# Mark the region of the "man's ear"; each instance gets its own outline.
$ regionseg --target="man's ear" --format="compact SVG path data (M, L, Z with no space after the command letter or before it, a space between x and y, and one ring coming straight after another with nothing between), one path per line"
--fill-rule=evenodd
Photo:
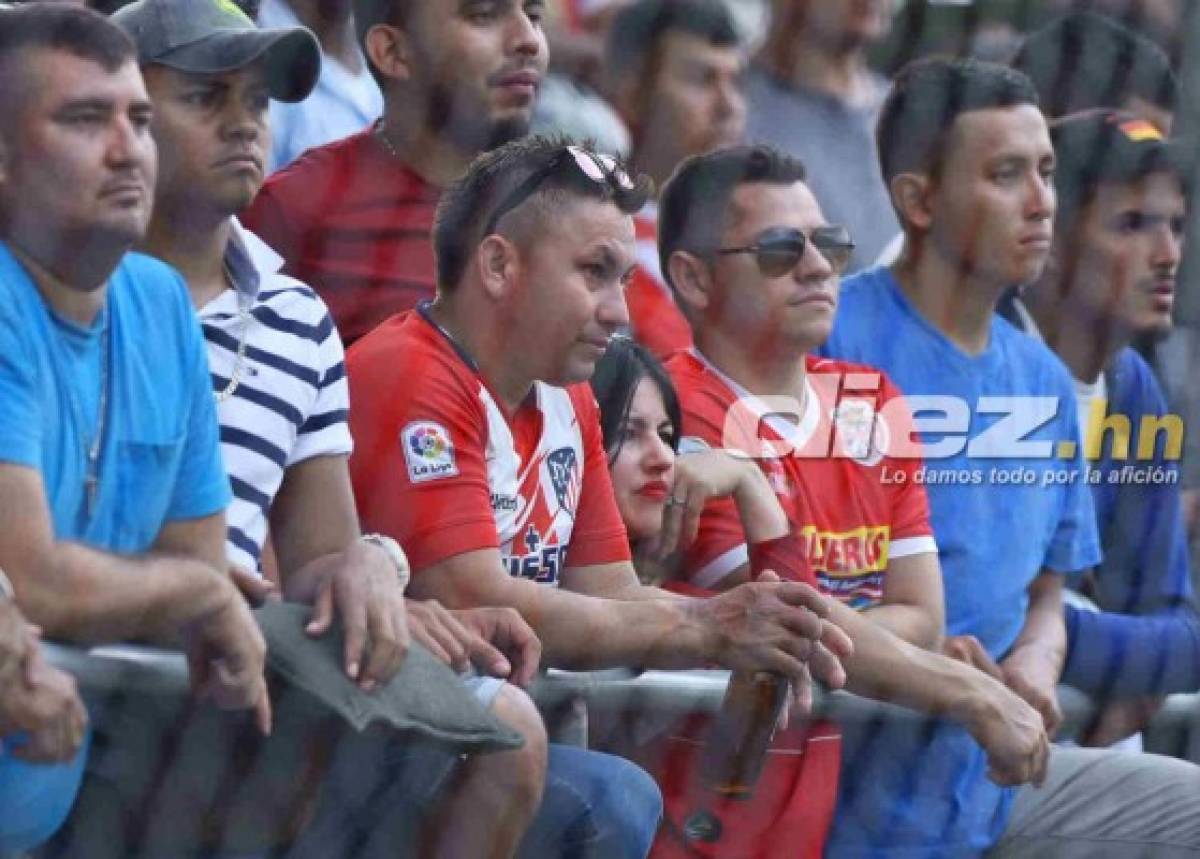
M899 173L893 177L889 184L889 190L894 207L899 214L902 224L912 226L922 231L928 230L933 218L932 196L934 191L934 184L928 175L916 173Z
M501 301L506 299L511 295L517 281L519 258L519 251L512 242L503 236L494 233L484 238L475 251L475 264L486 294L493 300Z
M364 52L370 63L386 78L406 81L411 75L411 49L408 32L398 27L385 24L377 24L366 33L364 39Z
M668 261L668 271L678 299L687 308L694 312L706 309L712 299L713 283L712 274L708 264L700 257L688 251L679 250L672 253Z

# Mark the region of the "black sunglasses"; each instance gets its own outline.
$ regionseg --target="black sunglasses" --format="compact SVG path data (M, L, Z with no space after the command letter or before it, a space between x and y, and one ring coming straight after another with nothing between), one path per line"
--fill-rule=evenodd
M577 146L571 145L565 147L543 166L532 173L506 196L489 217L483 235L487 236L493 233L500 219L527 200L549 177L568 164L573 165L579 173L594 183L611 187L615 193L627 193L634 190L634 183L613 157Z
M760 233L753 245L717 249L715 253L721 255L748 253L754 254L760 272L767 277L779 277L791 271L803 256L809 241L829 263L836 274L841 274L846 269L855 246L846 227L838 224L814 228L808 236L799 229L787 227L772 227Z

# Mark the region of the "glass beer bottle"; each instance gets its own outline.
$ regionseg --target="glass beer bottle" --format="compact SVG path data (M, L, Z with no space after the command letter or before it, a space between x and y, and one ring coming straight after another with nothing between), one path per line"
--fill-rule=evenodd
M750 672L735 671L732 675L720 710L707 741L701 763L701 777L706 787L724 797L744 800L750 796L762 771L766 756L788 693L788 682L783 676L764 671Z

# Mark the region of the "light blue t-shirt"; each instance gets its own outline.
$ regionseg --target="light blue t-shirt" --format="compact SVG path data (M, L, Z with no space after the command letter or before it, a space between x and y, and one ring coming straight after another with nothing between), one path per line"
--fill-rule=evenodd
M11 737L0 740L0 856L23 853L45 842L59 829L68 816L81 783L91 735L89 730L80 749L71 761L59 764L42 764L28 763L10 755L9 745L18 746L22 740Z
M148 551L165 523L208 516L223 511L232 497L221 459L218 428L203 338L181 276L165 264L138 254L128 254L110 278L106 304L93 326L83 329L53 314L28 275L4 243L0 242L0 461L36 468L43 480L56 539L82 542L117 554ZM100 391L106 374L108 391L94 509L89 516L86 500L87 452L99 424Z
M884 370L906 396L921 431L941 420L940 430L920 433L926 452L926 485L945 586L947 633L975 635L997 661L1009 651L1024 624L1028 603L1027 587L1044 567L1069 575L1100 562L1099 539L1079 441L1074 385L1065 367L1047 348L996 316L987 349L977 357L965 354L923 318L903 294L889 270L877 268L845 280L833 334L821 352L831 357L869 364ZM957 857L986 849L998 839L1007 821L1013 793L986 780L986 756L962 728L933 723L919 730L879 723L849 729L843 737L843 778L839 807L828 849L831 856Z

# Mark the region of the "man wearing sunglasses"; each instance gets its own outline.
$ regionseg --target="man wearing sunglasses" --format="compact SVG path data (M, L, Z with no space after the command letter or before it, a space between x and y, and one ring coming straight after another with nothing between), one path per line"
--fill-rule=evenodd
M1041 779L1049 744L1036 712L994 679L937 653L943 626L941 576L917 459L904 448L911 420L891 381L872 368L819 359L811 354L829 336L838 300L838 277L849 263L853 243L845 227L826 224L799 162L766 146L732 148L685 160L669 181L660 198L660 254L664 271L693 330L696 347L667 361L684 413L684 449L724 448L755 459L771 483L823 591L834 598L830 617L851 636L855 653L844 662L849 691L960 721L988 750L993 774L1007 784ZM681 560L679 574L695 586L721 592L745 582L750 567L745 535L732 504L710 503L701 514L698 537Z
M367 526L400 540L411 558L413 594L457 609L484 604L515 607L543 642L543 661L553 667L584 669L631 665L678 668L713 664L778 671L807 688L809 673L837 687L848 643L840 631L821 620L828 607L815 589L796 583L751 584L711 600L678 599L638 583L611 486L594 397L586 383L616 329L629 323L622 292L634 263L632 218L647 199L647 180L632 181L611 160L580 147L536 137L510 143L479 158L440 202L434 237L439 276L438 299L382 325L352 348L347 359L356 450L350 465L359 512ZM612 784L607 802L625 823L626 842L611 855L644 855L654 835L661 803L652 781L643 773L596 755L574 762ZM551 747L551 769L578 752Z
M1005 291L1037 280L1047 262L1056 207L1054 150L1031 83L1023 74L996 64L936 58L902 68L882 111L877 131L881 162L905 236L905 252L893 267L872 269L846 282L837 323L826 347L832 356L872 363L890 373L909 399L923 401L928 498L946 582L947 651L994 675L1038 710L1046 731L1052 735L1063 718L1055 694L1067 649L1061 595L1064 577L1084 571L1101 561L1096 523L1079 441L1075 388L1067 371L1045 345L1017 332L993 312ZM833 855L952 855L1100 857L1195 855L1200 842L1200 818L1194 813L1200 770L1173 758L1053 746L1043 784L1014 790L988 781L983 749L954 725L941 724L919 731L889 719L843 739L848 750L862 751L842 772L846 785L831 839Z

